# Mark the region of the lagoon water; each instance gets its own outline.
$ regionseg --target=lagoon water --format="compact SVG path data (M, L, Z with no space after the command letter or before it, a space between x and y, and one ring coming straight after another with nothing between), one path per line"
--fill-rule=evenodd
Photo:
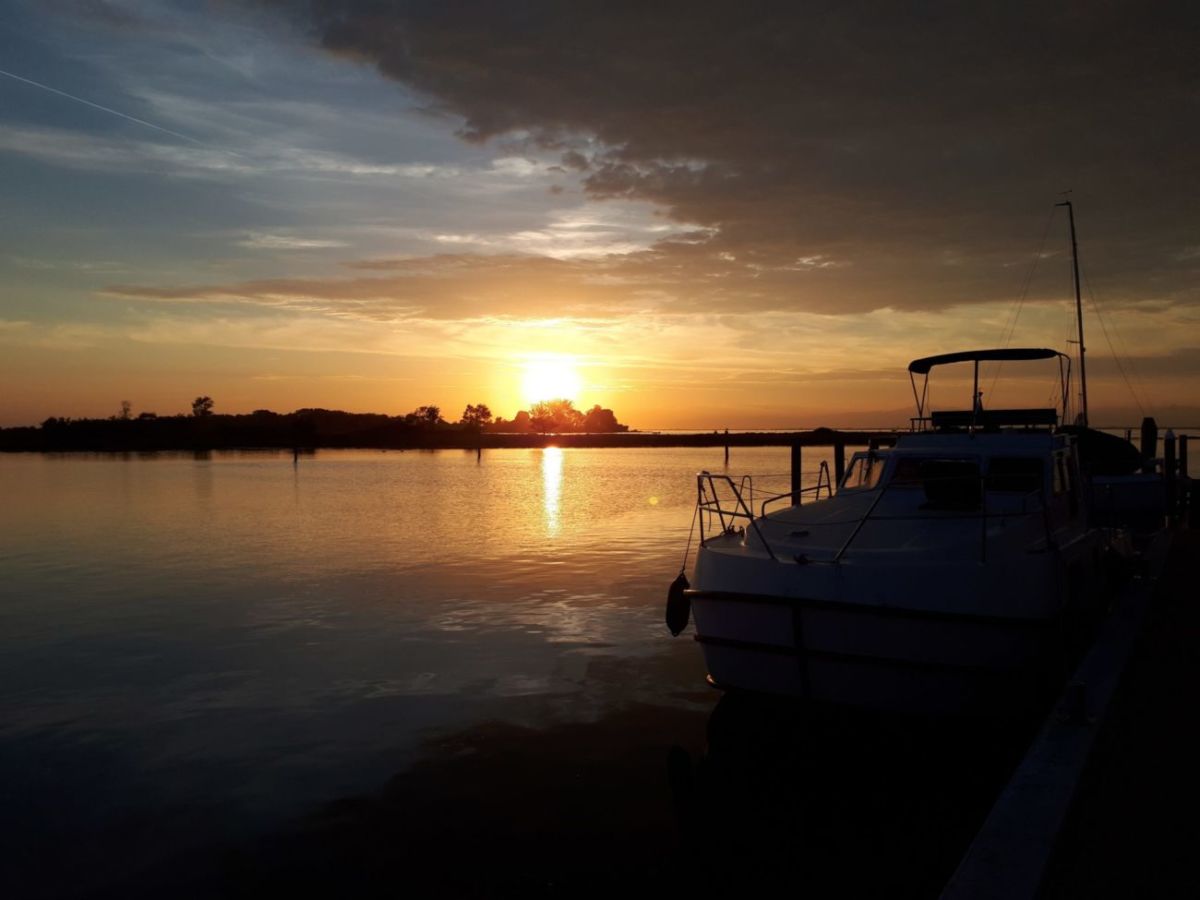
M666 587L678 570L689 534L697 469L723 470L722 449L548 450L400 452L321 451L293 462L290 453L0 456L0 780L7 880L28 895L84 896L190 885L201 895L245 883L293 868L290 857L341 842L338 859L383 832L410 843L441 829L468 857L494 845L503 831L594 845L595 829L637 840L642 873L657 841L679 844L681 806L670 775L705 750L705 727L719 697L705 686L701 654L690 638L670 639L661 620ZM787 490L786 448L735 448L730 472L776 473L775 488ZM282 840L277 836L326 826L333 809L338 838ZM535 860L516 868L544 888L558 864ZM494 869L466 885L524 884Z
M131 823L155 823L154 856L212 838L204 823L227 839L272 826L338 797L373 788L422 757L435 737L496 720L537 727L595 719L630 703L709 708L699 653L690 641L670 641L662 624L662 599L686 547L696 470L721 464L721 450L552 450L471 452L321 452L293 463L290 453L0 456L0 755L6 831L43 865L48 844L99 884L132 863L121 857ZM784 471L786 450L739 451L749 468Z

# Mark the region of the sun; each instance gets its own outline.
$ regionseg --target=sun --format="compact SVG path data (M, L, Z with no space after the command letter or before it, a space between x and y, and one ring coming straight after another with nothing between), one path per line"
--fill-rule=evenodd
M544 354L529 359L523 364L522 391L524 399L530 405L544 400L561 399L577 400L582 384L576 360L572 356Z

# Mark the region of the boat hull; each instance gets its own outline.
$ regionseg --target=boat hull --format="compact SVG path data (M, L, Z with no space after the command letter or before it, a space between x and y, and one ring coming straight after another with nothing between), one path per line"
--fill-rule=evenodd
M1061 675L1065 655L1060 617L1008 618L976 616L762 595L697 590L689 592L698 640L703 650L711 683L718 687L792 696L818 702L915 713L992 715L1026 708Z

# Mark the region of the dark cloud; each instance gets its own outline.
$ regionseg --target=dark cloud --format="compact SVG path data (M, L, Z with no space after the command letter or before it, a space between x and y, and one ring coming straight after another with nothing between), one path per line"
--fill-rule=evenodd
M754 327L747 314L785 307L830 313L846 311L838 300L843 263L823 257L782 260L779 268L749 271L741 263L714 255L705 238L700 243L664 242L652 250L597 258L563 260L531 255L458 255L357 261L347 266L372 275L337 278L281 278L187 285L112 285L104 290L110 295L143 300L251 304L380 321L493 317L594 316L648 312L670 315L706 313L730 316L732 322ZM892 303L894 276L882 265L859 274L856 291L868 306L881 307ZM933 297L913 297L910 308L934 307Z
M379 322L395 322L411 319L445 319L499 317L546 317L637 312L639 304L652 305L641 295L659 285L652 275L615 267L602 261L565 261L535 256L446 255L433 257L358 261L348 267L364 274L343 278L285 278L178 286L112 285L105 290L109 295L128 299L159 301L199 301L217 304L245 304Z
M634 197L663 205L675 219L710 229L702 244L665 244L657 261L684 281L704 282L720 267L729 284L760 298L751 304L804 308L923 307L1015 296L1056 192L1072 187L1080 209L1084 261L1110 294L1196 303L1200 259L1192 256L1200 204L1200 171L1193 156L1200 141L1200 6L1075 2L1048 4L644 2L526 0L511 2L277 1L330 51L365 61L463 119L463 137L476 141L517 135L540 147L560 149L564 165L585 173L587 189L596 197ZM1059 245L1066 225L1060 220L1051 237Z
M1167 378L1194 378L1200 375L1200 347L1189 347L1177 348L1163 355L1153 356L1123 356L1119 365L1106 348L1101 349L1098 337L1093 337L1088 340L1089 347L1087 367L1089 375L1117 376L1126 377L1136 381L1142 377L1158 379Z

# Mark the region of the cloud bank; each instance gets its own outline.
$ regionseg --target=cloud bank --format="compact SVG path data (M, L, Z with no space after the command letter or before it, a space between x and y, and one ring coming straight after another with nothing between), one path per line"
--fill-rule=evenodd
M1060 190L1075 189L1085 256L1110 293L1194 304L1200 261L1192 255L1200 179L1192 154L1200 141L1200 14L1193 5L1097 3L976 5L867 3L573 2L377 2L273 0L267 4L303 27L329 52L362 61L427 97L432 107L460 117L467 141L513 141L530 149L559 151L564 169L581 173L592 197L650 200L679 222L707 229L703 242L661 246L660 270L702 283L714 267L756 307L819 309L927 308L1015 296L1047 212Z

